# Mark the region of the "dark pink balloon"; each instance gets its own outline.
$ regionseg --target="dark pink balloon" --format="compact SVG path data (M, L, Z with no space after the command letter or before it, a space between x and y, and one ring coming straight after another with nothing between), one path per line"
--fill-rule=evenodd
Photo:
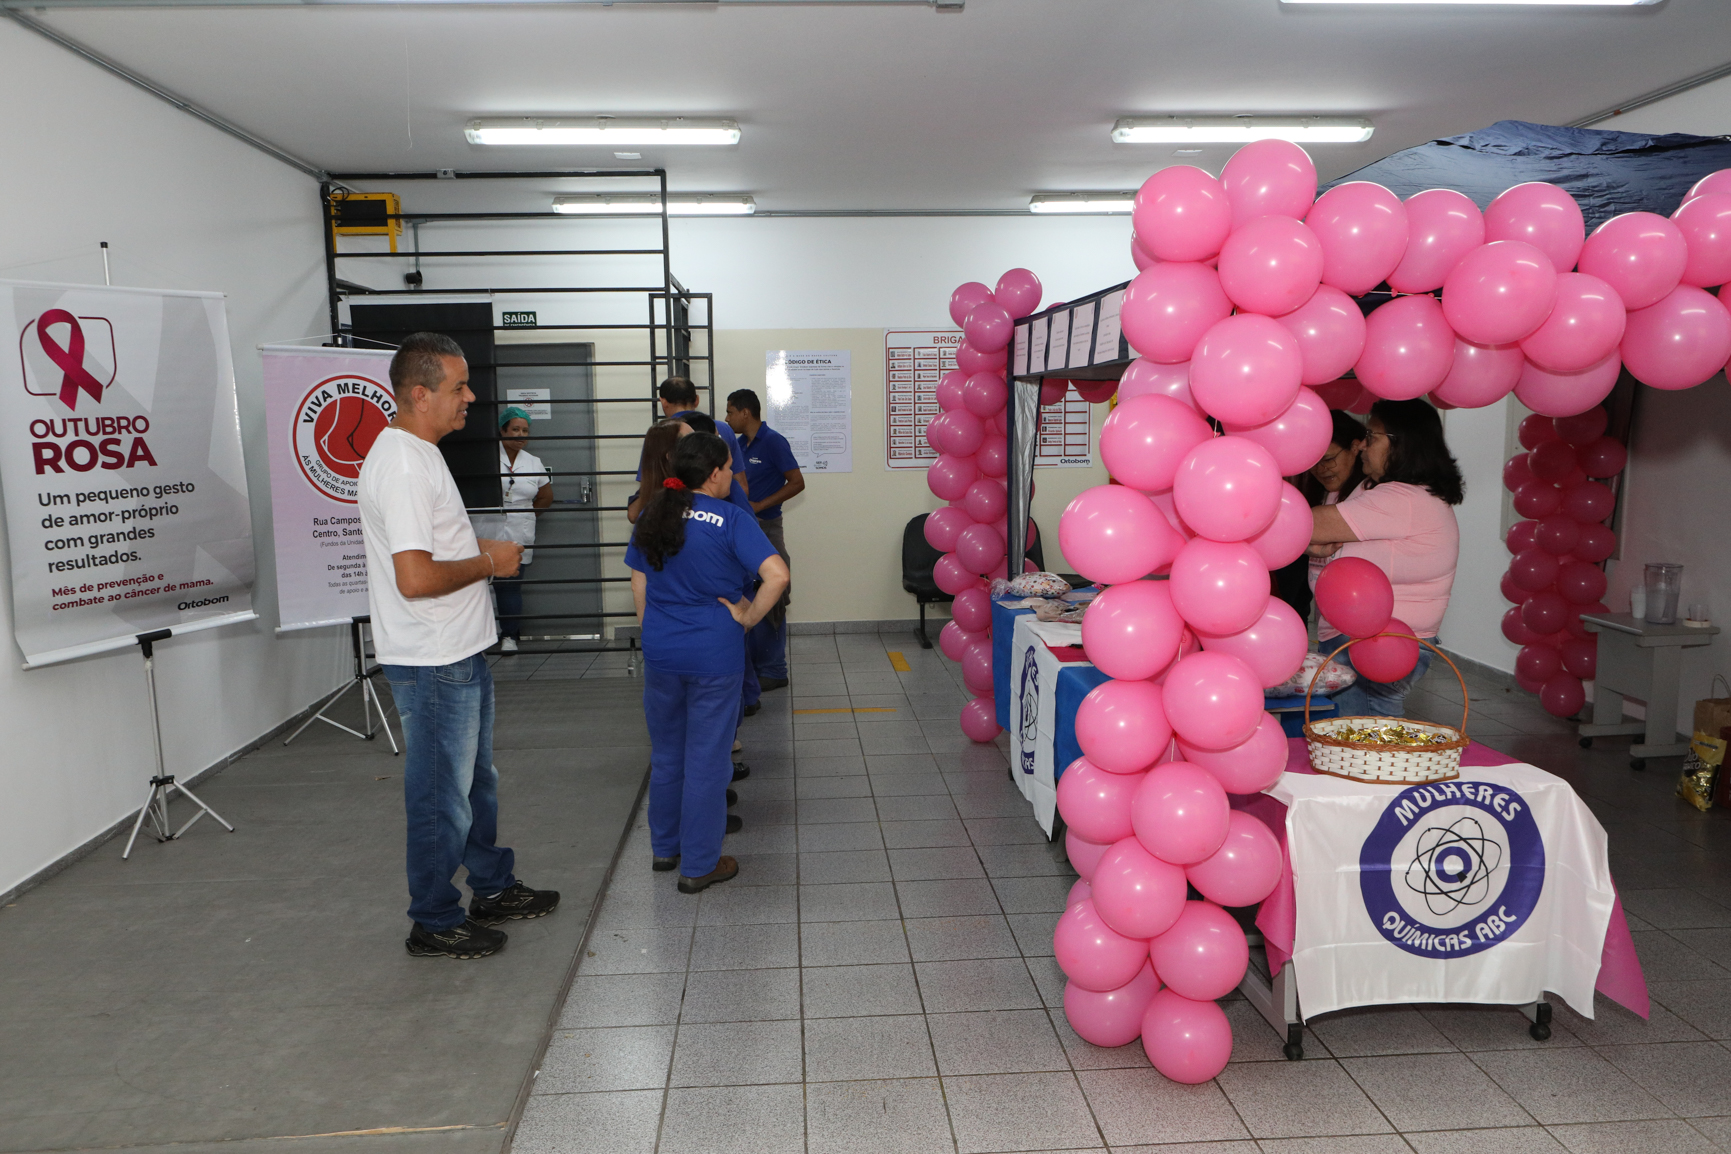
M1530 414L1519 423L1517 431L1519 443L1526 449L1532 450L1545 441L1557 439L1559 435L1555 428L1554 422L1539 414Z
M1522 677L1530 681L1542 682L1557 672L1561 666L1561 659L1559 650L1548 645L1533 643L1524 646L1516 656L1516 672Z
M994 699L988 694L974 699L963 706L959 718L959 725L965 736L974 742L983 744L991 742L1004 730L997 724Z
M993 525L976 523L962 530L956 540L955 553L961 565L971 573L980 574L991 573L1004 563L1006 553L1004 539Z
M1666 218L1650 212L1630 212L1606 220L1588 237L1579 257L1580 272L1597 277L1612 287L1630 311L1656 304L1678 286L1688 259L1688 249L1681 228Z
M953 321L959 328L963 325L967 316L975 306L992 298L991 290L981 282L966 282L955 289L950 300L949 311Z
M1506 611L1501 621L1501 630L1506 639L1517 646L1523 646L1535 643L1538 635L1526 626L1522 617L1522 606L1518 603Z
M1427 294L1399 297L1376 309L1368 318L1364 350L1354 370L1363 387L1379 397L1392 400L1408 400L1420 397L1443 384L1452 366L1457 337L1436 300Z
M968 571L953 551L940 557L934 565L933 574L934 583L943 591L953 596L969 588L977 587L980 582L979 575Z
M1585 705L1584 688L1579 679L1565 672L1560 672L1545 681L1539 692L1541 705L1548 713L1560 718L1573 718Z
M1601 437L1578 451L1581 467L1589 478L1608 478L1622 472L1627 462L1627 450L1621 443L1610 437Z
M1355 364L1363 350L1366 326L1364 315L1356 303L1340 289L1324 284L1319 287L1309 300L1293 311L1279 317L1277 321L1291 332L1297 341L1302 365L1300 383L1313 386L1335 381Z
M1512 525L1505 539L1506 545L1511 554L1516 554L1533 547L1537 544L1537 529L1542 522L1537 520L1521 520Z
M1362 295L1386 280L1403 258L1407 248L1409 229L1406 208L1395 194L1379 184L1359 181L1337 185L1319 197L1304 221L1322 244L1325 260L1322 282L1350 294Z
M1597 365L1577 373L1553 373L1527 361L1515 389L1517 399L1541 416L1562 417L1585 411L1602 401L1615 385L1622 368L1622 361L1615 352Z
M1679 390L1702 383L1722 369L1731 353L1731 317L1718 299L1701 288L1680 286L1654 305L1630 312L1621 348L1623 364L1642 382L1658 389Z
M1509 572L1517 587L1532 594L1550 587L1556 579L1559 567L1557 556L1540 548L1531 548L1516 555L1510 563Z
M1121 309L1122 332L1133 349L1150 360L1170 364L1187 362L1205 332L1232 312L1232 304L1213 269L1195 262L1166 262L1140 273L1126 290Z
M1515 510L1523 517L1537 520L1559 512L1562 504L1560 491L1553 485L1539 480L1524 486L1514 494L1513 503Z
M1139 248L1158 261L1201 261L1218 254L1232 226L1232 209L1221 183L1202 169L1185 165L1177 165L1158 170L1143 183L1136 197L1131 217Z
M1570 616L1569 607L1562 597L1553 591L1543 591L1533 594L1521 607L1521 619L1528 628L1542 637L1554 634L1563 629Z
M1731 281L1731 194L1715 191L1688 200L1670 217L1683 234L1688 256L1681 278L1681 283L1697 287L1714 287Z
M1399 619L1391 617L1383 634L1359 642L1352 647L1351 656L1355 668L1361 676L1373 682L1390 683L1400 680L1412 672L1420 656L1421 648L1418 642L1412 638L1412 628Z
M1580 527L1580 537L1574 551L1574 556L1579 560L1595 564L1608 559L1616 548L1616 535L1609 527L1596 523L1583 523Z
M1590 605L1598 602L1604 595L1607 589L1607 580L1604 572L1595 565L1576 560L1561 567L1557 581L1557 591L1565 600L1575 605Z
M970 485L965 496L965 510L975 521L987 523L996 521L1005 515L1007 508L1007 490L1003 482L990 478L983 478Z
M1533 538L1538 547L1548 554L1560 557L1571 553L1580 540L1580 523L1564 514L1557 514L1540 520ZM1544 587L1542 582L1536 589Z
M1533 475L1527 453L1518 453L1505 464L1503 472L1504 487L1511 493L1517 491L1524 485L1537 478Z
M1416 194L1405 202L1409 235L1406 250L1399 263L1387 278L1391 288L1401 293L1430 292L1442 286L1447 275L1465 254L1481 246L1485 240L1485 219L1477 205L1462 193L1447 189L1433 189Z
M1528 360L1551 372L1578 372L1597 364L1616 349L1623 336L1626 320L1625 305L1617 290L1600 278L1584 273L1561 273L1557 279L1556 302L1551 313L1535 332L1520 342L1520 348Z
M1220 180L1232 209L1232 224L1235 229L1261 216L1283 216L1301 220L1308 214L1316 195L1317 175L1314 163L1302 148L1291 142L1273 139L1265 139L1248 144L1237 150L1224 167Z
M1520 346L1514 343L1497 346L1478 345L1457 336L1452 364L1442 383L1432 393L1432 398L1460 408L1475 408L1495 403L1512 391L1526 362Z
M1394 603L1392 585L1383 570L1367 559L1349 556L1336 558L1326 565L1315 586L1315 598L1320 613L1334 628L1351 637L1369 636L1382 631L1392 615Z
M1615 507L1615 496L1607 486L1594 481L1585 481L1565 489L1562 494L1562 507L1564 513L1579 522L1586 523L1602 522L1610 516Z
M1601 406L1567 418L1554 419L1553 424L1560 439L1574 446L1588 445L1604 434L1609 422L1608 414Z
M1548 257L1556 271L1563 272L1574 268L1582 250L1585 233L1583 214L1573 197L1561 187L1544 182L1530 182L1512 187L1497 197L1485 211L1486 242L1509 240L1524 242L1535 246Z
M985 437L974 459L980 474L985 477L1002 478L1006 475L1008 464L1008 452L1006 439L1002 434L992 433Z
M988 593L984 590L976 588L967 590L957 596L951 608L952 617L962 628L971 632L985 632L990 630L992 622L991 601Z
M1218 268L1221 286L1239 309L1272 317L1291 312L1311 298L1321 281L1325 255L1318 239L1301 221L1282 216L1261 216L1237 227L1222 247Z
M1549 483L1561 482L1577 465L1575 447L1560 438L1540 445L1529 454L1527 459L1530 470L1536 479Z
M1523 340L1540 326L1553 309L1556 293L1556 272L1549 258L1538 248L1517 239L1491 242L1464 255L1444 281L1442 308L1450 327L1464 338L1478 344L1495 345Z
M1296 337L1276 320L1254 313L1242 313L1223 319L1209 329L1195 349L1191 364L1190 390L1194 401L1204 411L1226 424L1257 425L1273 419L1290 407L1300 387L1302 361Z

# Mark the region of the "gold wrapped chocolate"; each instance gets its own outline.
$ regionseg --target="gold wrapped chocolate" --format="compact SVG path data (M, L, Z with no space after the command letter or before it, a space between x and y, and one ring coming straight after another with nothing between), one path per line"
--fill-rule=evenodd
M1339 740L1355 743L1414 746L1423 746L1447 743L1450 739L1446 734L1424 732L1408 726L1395 724L1352 727L1333 731L1331 735Z

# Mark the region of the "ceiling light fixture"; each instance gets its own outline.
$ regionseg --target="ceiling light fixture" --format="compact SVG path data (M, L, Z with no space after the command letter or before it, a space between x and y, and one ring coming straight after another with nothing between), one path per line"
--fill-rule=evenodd
M1650 6L1658 4L1662 0L1280 0L1285 5L1314 4L1442 5L1506 6L1599 7L1630 6Z
M730 119L709 119L594 116L581 118L545 118L527 117L470 120L464 132L470 143L485 145L588 146L617 147L640 145L666 146L681 145L734 145L742 136L737 121Z
M1135 192L1107 191L1077 192L1033 195L1029 203L1029 211L1039 214L1119 214L1132 212L1134 205Z
M651 215L660 213L660 196L652 194L607 194L560 196L553 199L554 212L572 215ZM755 198L745 195L674 194L668 197L667 215L672 216L740 216L755 214Z
M1111 132L1114 143L1198 144L1203 143L1244 143L1264 139L1280 139L1302 143L1356 143L1370 139L1374 131L1373 123L1363 118L1309 116L1170 116L1154 118L1124 118L1117 120Z

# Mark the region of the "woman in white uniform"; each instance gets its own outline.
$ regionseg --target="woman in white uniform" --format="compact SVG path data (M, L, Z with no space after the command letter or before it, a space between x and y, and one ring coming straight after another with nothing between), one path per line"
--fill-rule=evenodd
M516 652L521 631L522 579L532 558L538 513L548 508L554 498L549 476L543 462L524 448L530 432L530 417L522 407L512 405L501 412L500 469L505 514L487 514L471 518L477 534L524 545L522 569L517 577L494 581L502 653Z

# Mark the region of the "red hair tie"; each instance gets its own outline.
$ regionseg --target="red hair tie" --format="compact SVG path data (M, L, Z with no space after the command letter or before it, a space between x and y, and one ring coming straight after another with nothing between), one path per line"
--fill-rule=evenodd
M687 487L681 480L676 477L668 477L662 481L662 487L666 489L682 490Z

